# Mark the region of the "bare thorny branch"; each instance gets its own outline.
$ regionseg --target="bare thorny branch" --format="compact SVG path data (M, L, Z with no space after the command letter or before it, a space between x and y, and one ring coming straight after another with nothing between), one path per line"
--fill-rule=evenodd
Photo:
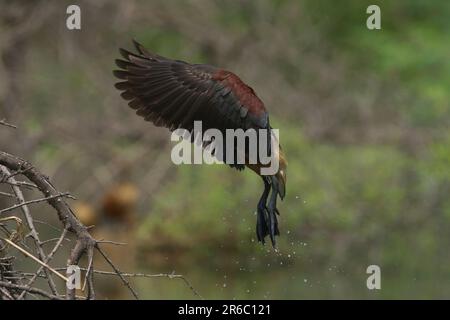
M151 278L157 277L176 278L181 279L196 296L202 298L185 277L181 275L171 274L161 274L125 273L121 272L100 246L100 244L119 245L126 245L120 242L94 239L89 232L88 228L79 221L65 199L75 199L68 192L60 193L46 176L41 173L30 163L22 159L0 150L0 183L10 187L12 192L1 192L0 196L15 200L15 204L0 210L0 215L13 214L19 210L22 214L29 232L25 237L21 229L10 231L4 224L10 217L2 218L1 229L5 233L5 237L0 238L0 299L13 300L19 300L31 296L56 300L65 299L95 299L95 293L94 274L114 276L118 277L134 298L140 298L128 280L128 278L138 277ZM74 234L76 238L75 244L71 250L67 260L67 265L78 265L83 256L87 256L87 267L79 269L86 271L83 289L87 289L86 297L78 297L74 289L67 288L65 294L58 293L57 286L54 277L66 278L57 272L65 268L52 268L49 264L67 238L68 233ZM60 237L41 241L36 223L43 224L47 223L33 218L29 206L38 203L47 203L54 209L62 226L61 229L51 226L60 233ZM14 256L6 256L9 247L13 247L24 255L33 259L39 266L36 272L30 274L17 271L13 269ZM113 271L103 271L95 270L93 261L95 249L97 250ZM26 201L21 188L27 188L38 189L44 197ZM46 278L50 292L35 287L35 283L38 278ZM56 242L50 252L46 254L42 246L51 242ZM34 248L29 248L24 241L29 237L33 240ZM15 177L21 175L29 181L17 181ZM10 127L16 127L1 120L0 124ZM20 218L12 216L19 226Z
M63 198L66 194L60 194L47 178L29 163L19 158L4 152L0 152L0 168L2 172L2 180L7 181L13 184L11 187L17 199L17 204L6 209L0 210L0 214L20 208L25 218L38 255L38 258L42 263L41 269L49 262L53 255L47 256L44 251L28 207L31 204L45 201L55 209L61 222L66 230L70 231L76 235L77 239L75 247L72 251L67 264L76 264L85 252L95 247L96 243L87 230L87 228L81 224ZM25 201L23 194L20 189L15 183L14 177L16 172L19 172L34 184L44 194L44 198L29 201ZM44 268L52 296L59 296L56 285L48 269ZM21 300L24 296L24 291L31 292L31 286L36 278L35 276L24 287L20 294L17 293L9 294ZM66 298L75 299L75 289L67 289ZM58 249L60 242L59 240L57 244L52 252ZM93 292L93 288L88 287L89 292ZM8 287L14 289L19 289L19 287Z

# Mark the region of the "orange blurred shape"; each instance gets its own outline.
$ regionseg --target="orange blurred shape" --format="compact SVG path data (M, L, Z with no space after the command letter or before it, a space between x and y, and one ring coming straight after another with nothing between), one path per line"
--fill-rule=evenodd
M98 221L98 217L96 213L94 208L89 204L85 202L81 201L77 201L73 206L73 209L75 214L81 222L82 223L86 226L90 226L95 225Z
M135 207L137 200L139 196L139 191L135 185L128 183L121 183L111 188L104 196L101 202L101 210L103 215L109 218L120 221L130 221L131 216L135 214Z

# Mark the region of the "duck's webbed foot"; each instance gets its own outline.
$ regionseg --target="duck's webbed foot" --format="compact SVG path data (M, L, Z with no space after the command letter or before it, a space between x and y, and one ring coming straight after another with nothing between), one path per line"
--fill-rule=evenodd
M265 245L265 238L269 233L268 215L268 211L266 206L266 202L271 188L269 181L263 176L264 186L265 186L264 191L258 203L257 210L257 220L256 229L257 239Z
M276 215L279 214L278 210L276 206L277 198L279 191L278 181L276 179L272 179L271 183L272 191L267 207L268 214L269 232L269 233L273 247L276 248L276 241L275 236L279 236L280 234L278 227L278 223Z
M276 243L275 236L281 235L278 228L278 223L276 215L279 213L276 207L276 203L278 192L278 181L269 177L263 177L265 188L263 193L258 204L257 213L257 224L256 228L258 241L262 242L264 245L265 241L264 238L269 235L274 248L276 247ZM271 190L272 190L269 201L266 206L267 199Z

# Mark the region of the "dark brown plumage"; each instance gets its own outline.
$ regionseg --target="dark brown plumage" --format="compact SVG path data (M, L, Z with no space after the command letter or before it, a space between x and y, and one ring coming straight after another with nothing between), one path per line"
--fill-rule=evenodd
M115 84L116 88L123 91L121 95L136 112L140 116L158 126L163 126L173 130L181 128L191 131L196 120L202 121L202 130L214 128L224 133L226 129L263 129L269 131L267 144L270 146L271 132L268 113L262 101L256 96L255 92L238 77L234 73L205 64L190 64L182 61L169 59L147 51L143 46L134 41L138 53L133 53L120 48L123 59L116 60L116 64L121 70L114 71L114 75L122 81ZM275 245L275 235L279 235L277 219L276 199L278 194L282 200L285 192L286 172L286 162L280 148L280 153L276 155L280 161L280 168L277 174L273 176L262 176L266 188L258 204L257 234L258 240L264 242L265 235L270 235L273 245ZM246 164L249 168L259 174L260 164ZM245 165L229 164L238 169L243 169ZM268 205L266 203L271 187L273 190Z

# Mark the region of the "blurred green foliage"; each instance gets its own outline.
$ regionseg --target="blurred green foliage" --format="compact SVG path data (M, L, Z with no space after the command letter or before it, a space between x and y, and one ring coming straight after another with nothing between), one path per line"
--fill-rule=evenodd
M139 235L145 242L144 248L180 248L183 263L195 265L199 261L206 270L227 266L242 275L229 258L231 250L241 266L253 266L259 273L276 272L277 267L289 276L304 272L312 278L338 266L361 282L344 293L344 297L377 297L364 288L364 266L374 263L382 266L385 271L389 289L380 294L385 297L434 297L450 292L450 285L441 290L432 290L430 273L436 278L450 276L450 271L439 266L450 264L449 255L443 254L448 248L450 217L450 142L448 134L450 115L450 78L449 3L432 1L382 1L382 31L368 31L365 27L365 10L371 1L349 1L345 3L326 1L306 1L303 8L315 27L335 52L345 60L352 73L369 74L385 85L389 95L397 90L409 98L394 106L409 127L431 129L432 142L418 152L410 152L399 143L364 143L343 145L324 140L318 141L306 136L301 126L286 119L275 119L276 127L281 129L281 142L289 160L287 199L280 204L281 218L280 254L269 253L255 242L255 206L262 190L261 181L250 172L229 174L225 166L182 166L177 169L177 178L158 193L152 211L141 226ZM300 277L291 279L295 289L289 294L284 281L272 281L270 286L260 287L252 297L266 297L262 292L271 291L283 297L335 297L330 280L328 290L321 288L319 279L315 281L315 289L308 289L309 283ZM223 11L227 24L238 25L245 30L252 19L243 12L237 13L231 9ZM280 72L288 72L287 78L295 81L297 68L280 63ZM274 13L288 1L272 1ZM411 292L413 285L419 285L424 292ZM248 297L237 289L232 292L242 298ZM293 28L301 32L302 24L300 20ZM352 88L351 80L343 79ZM256 255L258 263L252 261Z
M448 22L450 14L450 3L443 1L426 1L422 0L406 1L380 1L376 3L372 1L346 1L346 6L336 3L332 5L326 0L306 1L307 6L321 28L327 34L327 38L331 41L358 66L361 72L369 72L377 74L381 77L393 78L401 82L408 90L408 94L413 95L417 100L414 104L402 107L413 125L436 126L436 125L449 126L450 112L450 105L448 93L450 86L450 27ZM371 4L378 4L381 8L382 32L368 32L360 26L365 24L366 16L360 14Z

